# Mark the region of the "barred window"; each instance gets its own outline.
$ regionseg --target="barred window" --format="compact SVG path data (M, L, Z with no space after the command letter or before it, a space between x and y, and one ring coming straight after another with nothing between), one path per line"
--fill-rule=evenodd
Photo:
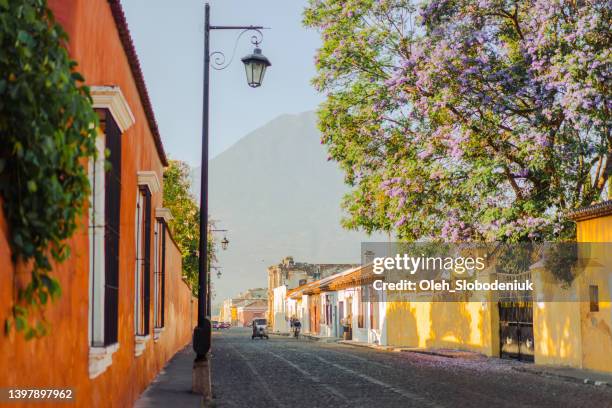
M326 311L325 316L326 324L331 325L332 323L332 305L331 300L329 295L325 295Z
M119 224L121 181L121 131L107 109L98 111L101 125L96 142L97 158L89 162L89 179L91 188L90 199L88 236L89 240L89 319L88 336L91 347L101 347L118 343L118 288Z
M135 287L135 334L141 336L146 336L149 332L150 266L150 248L151 226L151 192L147 186L139 186L137 197L136 210L136 235L135 239L136 245Z
M166 224L164 218L158 218L155 225L154 242L154 328L160 328L164 327L165 286L165 258L166 236Z
M380 306L379 291L372 289L374 288L368 287L369 295L369 302L370 324L370 329L375 329L375 330L379 328L379 324Z
M359 300L358 323L358 328L364 328L365 326L366 303L367 299L367 286L362 286L359 290Z

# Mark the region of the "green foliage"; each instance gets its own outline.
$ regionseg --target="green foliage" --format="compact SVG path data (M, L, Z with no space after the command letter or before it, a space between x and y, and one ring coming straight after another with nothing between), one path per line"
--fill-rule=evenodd
M505 274L519 276L529 271L530 267L537 261L538 247L532 243L521 243L511 244L505 243L499 245L496 249L496 254L497 272Z
M70 249L64 241L75 232L89 189L88 175L82 159L95 156L95 140L97 116L92 108L88 89L79 83L84 80L74 69L76 63L70 59L63 45L67 40L66 34L55 21L44 0L22 0L18 1L0 1L0 103L0 194L10 231L10 242L14 261L31 268L31 278L25 287L20 288L11 319L4 323L6 332L12 328L25 333L26 340L43 335L49 329L43 313L47 303L61 296L61 289L57 279L51 276L52 262L62 262L70 256Z
M457 0L310 0L304 12L304 24L318 31L323 41L315 57L317 74L312 83L326 98L319 108L319 127L330 158L339 163L352 190L342 204L348 215L344 226L355 229L391 231L403 240L536 242L550 240L562 241L575 239L574 224L564 215L569 211L605 198L605 186L612 177L612 137L610 115L610 7L607 1L577 2L530 0L516 2Z
M565 288L569 288L577 275L583 271L583 267L580 266L578 262L578 243L561 243L546 246L544 253L545 267ZM583 249L588 248L588 245L583 247Z
M553 279L549 282L555 285L559 284L563 288L569 288L577 276L584 272L585 265L581 265L579 261L579 244L575 242L539 243L530 242L526 243L503 243L498 245L494 252L496 260L497 272L519 278L529 272L534 265L541 261L545 270L549 271ZM584 259L589 259L589 244L582 246L582 255Z
M183 267L183 276L192 289L193 294L197 297L198 287L198 271L199 227L200 212L197 204L190 192L191 183L189 174L190 168L185 162L171 160L164 173L164 188L163 197L164 207L169 208L173 216L169 224L170 229L177 244L182 253ZM215 248L212 234L209 234L208 247L208 266L215 260Z

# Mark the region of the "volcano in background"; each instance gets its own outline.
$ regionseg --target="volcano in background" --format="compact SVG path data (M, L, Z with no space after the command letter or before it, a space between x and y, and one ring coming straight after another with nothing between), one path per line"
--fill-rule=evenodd
M325 146L320 144L320 133L316 127L316 115L313 111L295 115L283 115L250 133L209 162L209 212L218 229L228 229L229 247L227 251L219 251L217 264L222 267L222 277L218 279L214 270L212 279L215 304L248 288L267 286L267 266L280 262L283 257L292 255L295 261L315 263L360 263L360 242L387 240L381 236L369 237L364 233L344 230L340 224L342 214L340 203L348 188L343 181L343 175L336 162L328 161ZM200 167L192 170L194 193L199 198ZM222 233L218 233L217 239L222 239Z

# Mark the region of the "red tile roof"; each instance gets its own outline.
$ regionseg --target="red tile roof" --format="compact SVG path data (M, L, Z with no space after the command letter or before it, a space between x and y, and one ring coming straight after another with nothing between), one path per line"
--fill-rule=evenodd
M154 138L155 145L161 161L164 166L168 165L167 157L164 149L152 106L138 57L130 33L125 15L120 0L108 0L119 34L121 42L127 57L132 74L134 78L141 101L149 126Z
M574 221L583 221L589 219L610 215L612 214L612 200L609 200L602 202L585 207L572 211L568 213L568 217Z
M286 296L294 299L298 299L304 294L308 295L315 294L325 291L333 291L346 288L359 286L371 283L377 275L373 274L371 264L360 265L321 279L307 283L303 285L287 291ZM381 275L379 279L385 279Z

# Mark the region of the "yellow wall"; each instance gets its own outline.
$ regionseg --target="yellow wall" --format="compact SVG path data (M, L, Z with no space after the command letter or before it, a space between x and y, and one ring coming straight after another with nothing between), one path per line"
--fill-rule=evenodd
M593 246L591 256L604 266L591 268L584 276L584 287L588 289L588 285L598 285L600 298L599 311L595 312L590 312L588 303L584 302L580 305L583 359L582 364L584 368L612 372L612 306L610 300L612 296L612 253L609 249L612 244L607 245ZM612 214L603 217L577 222L577 238L578 242L612 243Z
M580 316L580 302L534 302L533 314L534 344L534 356L536 364L563 365L581 367L582 363L582 350Z
M612 215L577 222L577 242L596 244L589 245L589 254L581 257L593 260L595 264L586 268L584 272L577 277L568 289L554 288L550 285L540 284L539 290L545 290L545 299L551 299L552 290L557 291L553 295L561 296L565 301L551 302L535 302L534 310L535 362L541 364L568 365L574 367L612 372L612 310L610 302L612 295L612 240ZM588 285L597 285L599 289L599 311L591 313L588 301ZM568 301L572 294L579 301ZM541 270L540 274L546 274Z
M575 280L569 290L577 296L581 301L545 302L535 302L534 311L535 363L542 364L566 365L581 368L612 372L612 334L611 329L612 311L610 305L610 281L611 277L610 268L612 261L609 256L604 268L589 268ZM600 297L609 301L599 301L599 312L590 312L589 302L585 301L588 297L588 287L593 284L598 285Z
M599 286L600 303L598 312L590 312L588 304L581 304L582 325L583 367L612 372L612 306L610 300L612 296L612 254L608 245L604 247L596 247L594 257L601 260L602 268L593 268L585 278L589 280L585 284L587 288L591 283ZM612 243L612 214L604 217L578 222L577 227L577 238L579 242L599 242Z
M419 301L408 301L410 296L387 293L387 303L386 318L384 323L387 333L387 344L393 346L427 348L451 348L478 352L490 356L499 356L500 351L499 338L499 314L497 302L465 299L464 301L431 301L419 295ZM477 277L481 282L492 281L494 276L484 272Z
M577 242L612 242L612 215L605 216L577 222Z
M461 349L479 352L489 356L495 356L499 355L498 313L495 304L487 302L434 302L430 301L408 302L396 301L387 303L386 318L387 339L388 345L406 347L431 348L446 348Z
M581 303L581 316L583 316L581 328L582 332L583 368L585 368L602 371L612 372L612 334L611 329L612 314L610 302L601 302L599 312L590 312L588 303Z

